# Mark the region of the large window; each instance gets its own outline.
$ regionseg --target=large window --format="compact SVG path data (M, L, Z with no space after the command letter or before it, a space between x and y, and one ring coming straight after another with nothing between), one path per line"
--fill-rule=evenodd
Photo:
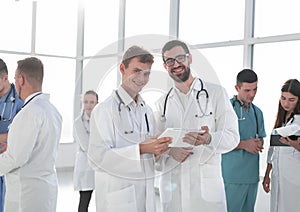
M244 27L244 6L245 2L240 0L229 0L223 1L217 0L201 1L189 0L180 1L179 33L179 37L184 40L191 44L206 43L229 40L243 39Z
M22 2L16 3L13 1L1 1L0 6L1 9L0 16L1 31L0 38L0 50L27 52L30 51L31 45L31 30L32 20L31 22L32 14L32 6L31 2Z
M47 57L38 57L43 61L44 67L44 75L43 92L50 94L50 100L57 108L63 117L62 133L61 138L62 143L72 142L72 137L73 115L73 102L75 86L75 60L59 58Z
M153 0L149 1L143 0L130 0L126 1L126 5L125 32L125 37L129 37L137 35L146 34L155 34L168 35L169 29L169 8L170 0Z
M63 115L63 131L62 142L73 142L72 135L72 124L75 114L81 111L74 111L74 99L89 89L97 90L102 102L120 82L120 77L118 65L122 52L122 48L126 49L131 45L140 45L155 53L155 61L153 65L149 83L142 93L151 106L160 95L168 90L172 83L162 65L160 54L160 49L169 38L170 31L178 31L178 37L190 45L194 55L192 66L193 72L206 80L218 83L225 87L230 97L237 93L234 89L236 74L243 68L253 68L259 75L259 89L254 102L263 109L267 133L269 134L276 112L277 96L272 92L277 92L285 79L299 77L299 63L296 56L299 51L300 34L299 15L300 4L298 0L266 0L262 1L246 0L233 0L223 1L217 0L205 1L183 0L179 1L167 0L129 0L125 1L117 0L104 1L92 0L62 1L4 1L0 3L0 22L3 30L0 36L0 55L7 63L10 71L9 76L12 83L17 61L31 55L41 58L45 65L44 91L51 94L51 100ZM156 84L160 76L165 82ZM267 104L264 96L270 97ZM274 74L270 75L268 69Z
M36 34L36 53L49 54L68 56L76 56L76 49L77 27L77 18L78 4L73 4L68 1L59 1L59 4L55 3L51 1L37 1Z
M243 57L243 50L242 46L232 46L230 47L225 47L205 49L200 50L202 53L207 59L212 66L217 76L220 83L227 91L230 98L234 95L236 94L236 89L235 91L234 87L236 83L236 77L237 73L243 69L243 63L242 65ZM199 75L202 76L202 70L200 70Z
M77 16L78 6L77 2L67 1L51 2L53 1L39 1L35 2L29 1L14 1L6 2L4 1L0 3L1 12L0 15L0 21L2 28L0 38L0 57L7 63L9 71L9 80L14 83L14 77L17 66L17 61L32 56L38 57L44 63L44 75L43 92L50 94L50 101L56 106L63 117L63 125L61 142L73 142L72 135L73 114L75 79L76 62L75 58L76 54L77 22Z
M254 69L258 74L259 79L258 86L258 92L255 101L261 108L264 113L265 123L266 132L269 137L273 128L277 112L279 100L281 93L281 87L287 79L292 79L297 78L299 81L299 72L300 62L298 56L298 52L300 52L300 41L294 41L290 42L285 42L262 44L255 46L254 64ZM265 164L267 154L263 154L262 160ZM269 144L267 141L265 149Z
M98 53L110 44L116 42L118 39L118 25L119 17L118 19L119 11L119 0L113 0L105 1L105 5L103 1L96 0L90 0L84 2L84 54L86 56L93 56ZM109 54L117 53L117 45L113 47L115 48L111 48L104 53ZM100 52L103 54L104 52Z
M255 12L256 10L255 19L255 35L260 37L262 36L283 35L281 34L300 33L300 24L299 26L300 15L299 11L300 7L300 1L296 0L265 0L261 1L256 1L256 5Z

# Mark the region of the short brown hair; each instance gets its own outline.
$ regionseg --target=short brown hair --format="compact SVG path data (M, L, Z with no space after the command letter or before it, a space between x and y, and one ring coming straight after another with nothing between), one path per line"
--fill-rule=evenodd
M122 64L124 64L125 68L127 68L129 64L132 59L137 57L141 63L147 63L152 65L154 61L154 57L151 53L144 49L138 46L132 46L125 52L122 58Z
M25 76L27 81L34 86L37 85L42 85L44 73L44 69L43 64L38 58L34 57L29 57L18 61L18 65L17 69L19 72L21 74Z

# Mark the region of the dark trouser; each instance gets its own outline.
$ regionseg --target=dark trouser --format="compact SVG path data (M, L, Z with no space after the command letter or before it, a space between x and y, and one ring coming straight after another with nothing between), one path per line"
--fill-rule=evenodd
M4 176L0 176L0 212L3 212L4 210L4 206L5 192L6 188L5 187L5 183Z
M89 203L92 195L93 190L88 190L90 191L79 191L80 197L78 209L78 212L88 212Z

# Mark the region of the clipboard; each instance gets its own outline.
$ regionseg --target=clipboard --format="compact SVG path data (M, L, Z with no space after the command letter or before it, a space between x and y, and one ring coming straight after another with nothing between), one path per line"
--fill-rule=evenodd
M280 143L280 139L279 141L280 137L283 137L280 135L271 135L270 138L270 146L290 146L281 142Z

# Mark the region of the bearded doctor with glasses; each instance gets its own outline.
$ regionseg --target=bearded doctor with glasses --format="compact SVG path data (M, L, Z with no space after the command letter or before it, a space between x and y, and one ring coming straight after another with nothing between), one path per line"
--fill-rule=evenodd
M161 154L167 150L168 146L171 142L171 138L165 137L158 139L155 137L149 137L155 135L157 131L154 124L154 120L151 109L146 104L141 97L139 93L149 80L150 70L154 61L152 55L147 51L137 46L131 46L124 54L120 66L120 70L122 77L122 82L116 91L113 91L112 95L103 102L97 105L92 112L90 122L90 139L88 151L89 162L95 171L96 212L155 212L154 171L155 156Z
M189 143L192 147L171 147L167 154L163 154L159 159L157 163L158 170L162 171L160 186L160 197L162 204L163 212L197 212L201 211L216 212L226 212L226 203L224 186L221 171L221 154L230 151L236 147L239 140L237 119L226 92L221 86L203 81L200 77L196 77L192 75L190 67L193 58L186 44L178 40L171 40L165 44L162 50L163 66L175 83L168 94L159 99L157 106L156 116L159 129L163 130L167 128L179 128L188 129L189 132L183 137L183 141ZM204 131L196 132L201 129Z

